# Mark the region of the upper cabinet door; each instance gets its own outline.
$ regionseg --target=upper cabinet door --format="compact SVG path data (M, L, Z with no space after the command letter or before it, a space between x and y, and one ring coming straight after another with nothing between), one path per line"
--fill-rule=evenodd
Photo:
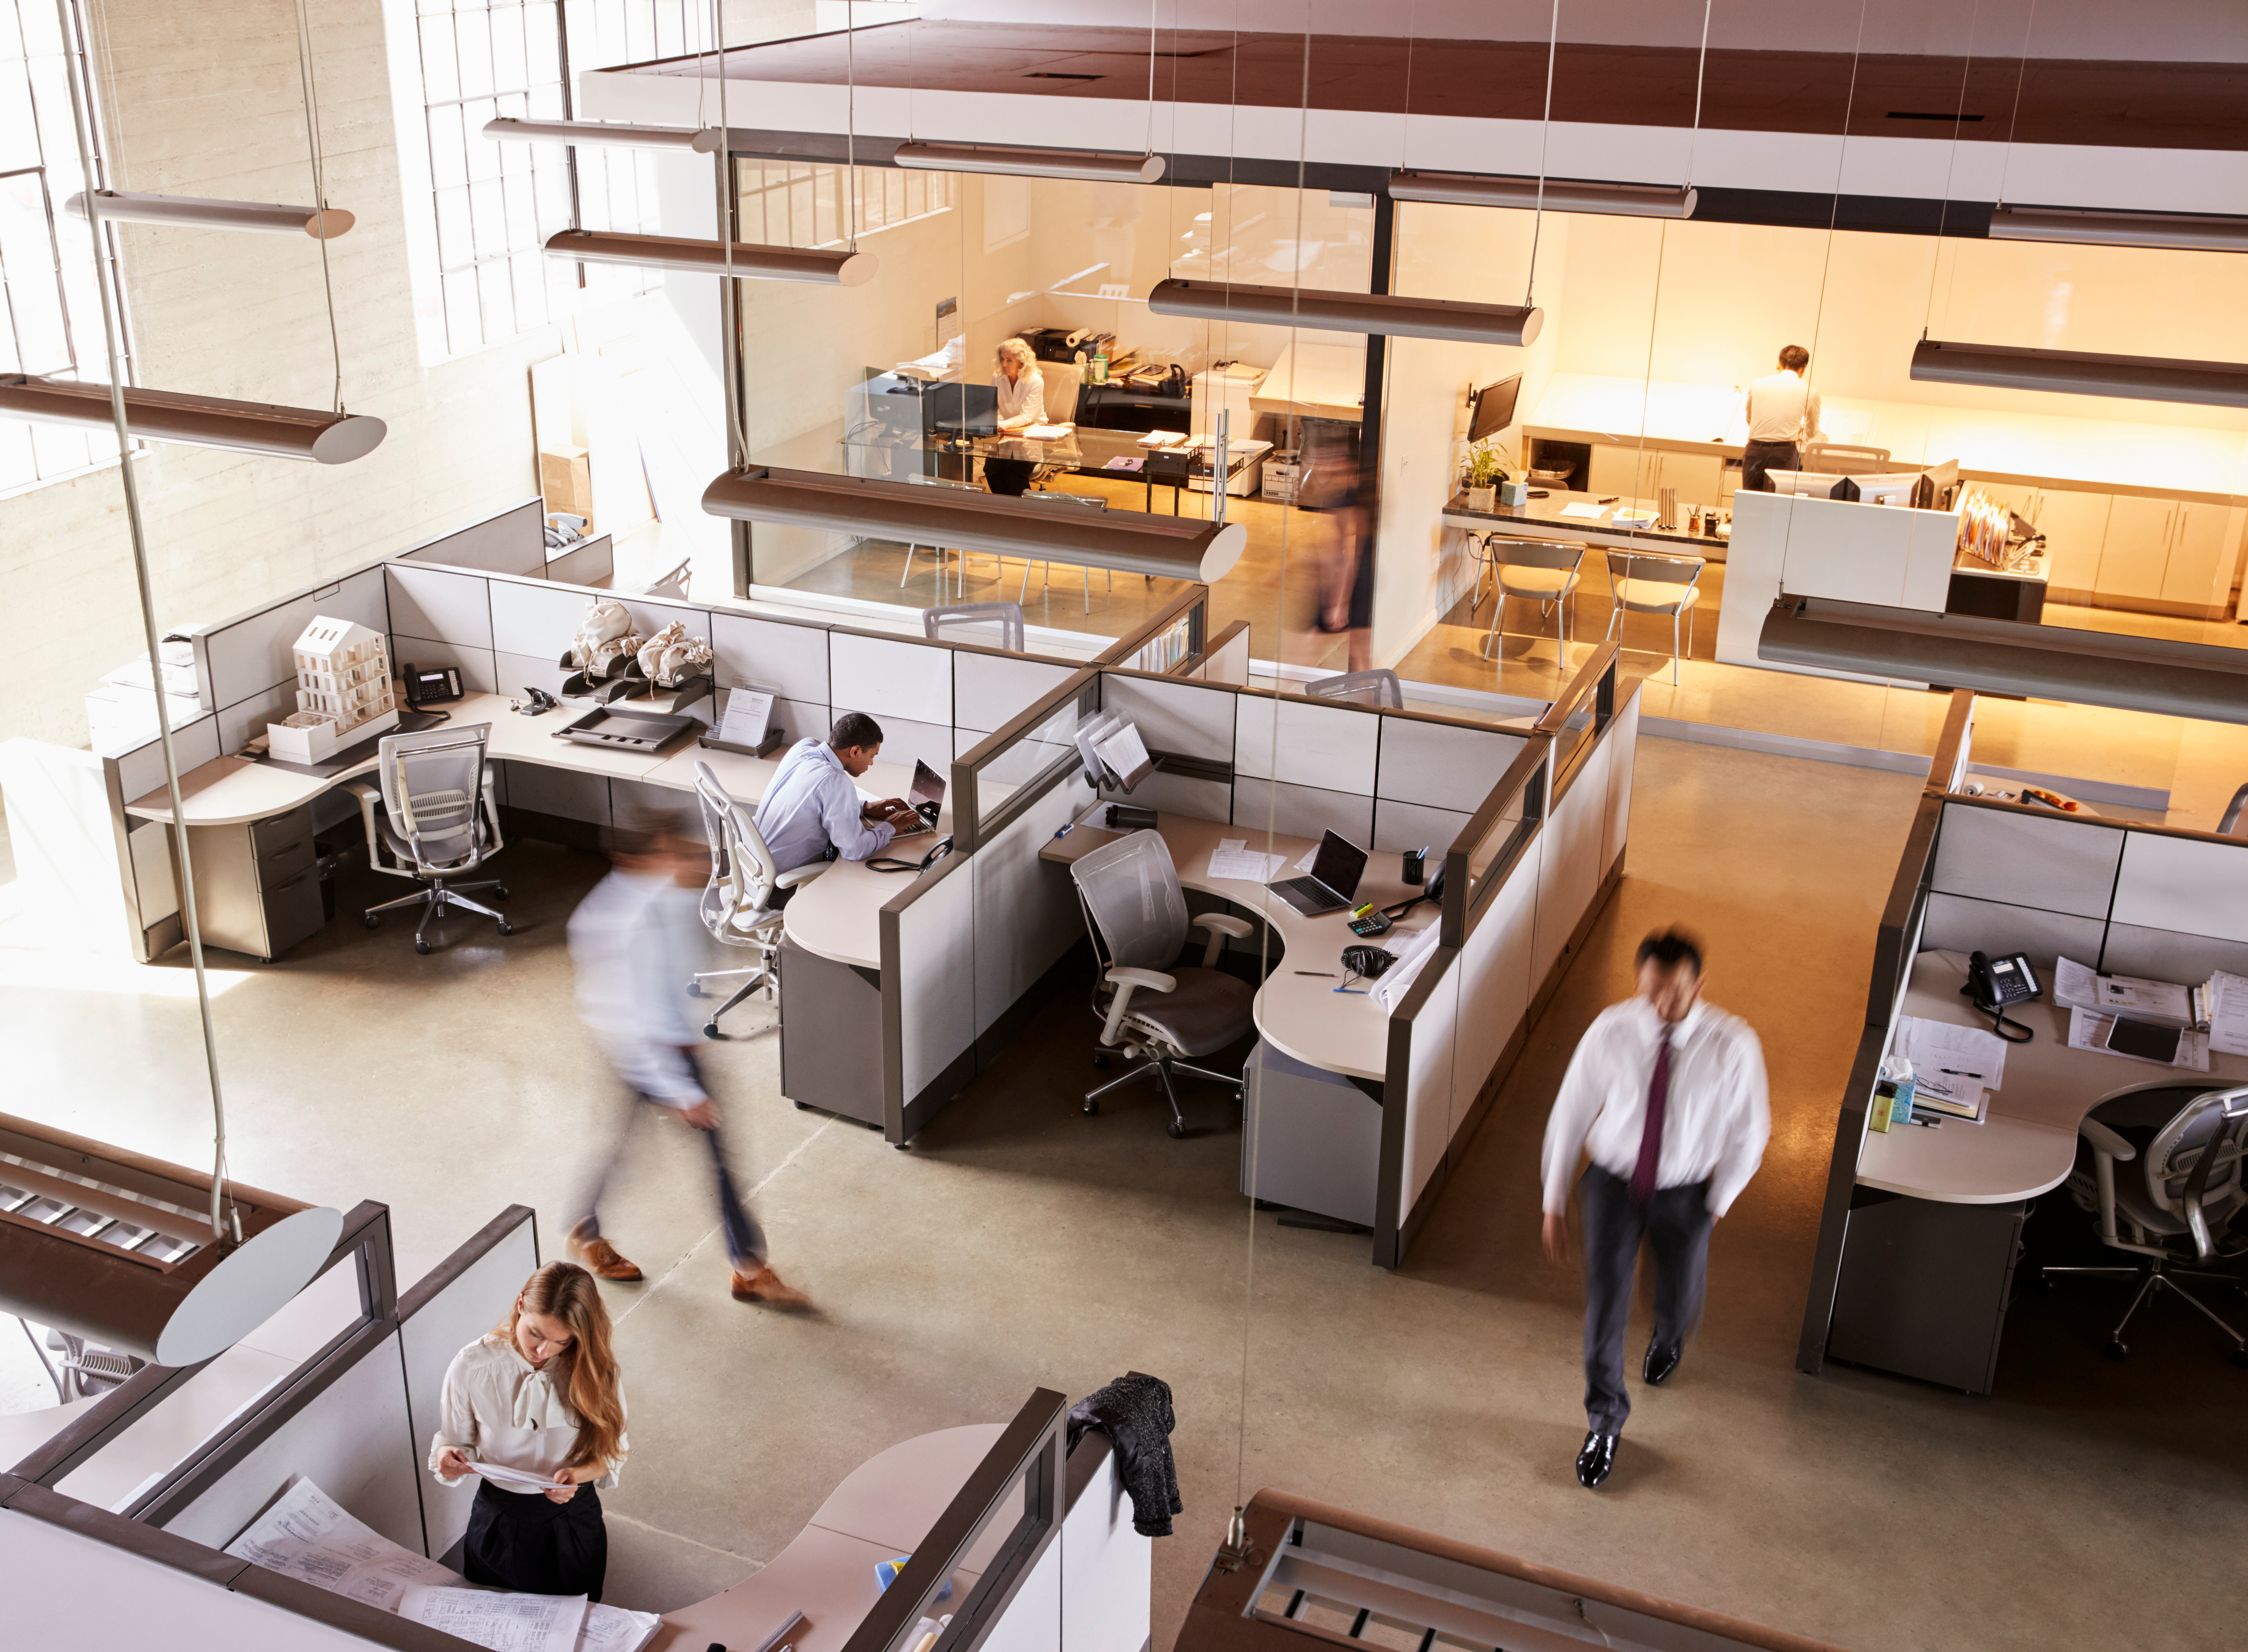
M2238 561L2244 512L2241 509L2214 504L2180 502L2162 589L2162 598L2215 614L2227 604Z
M2099 566L2096 590L2102 596L2157 600L2162 596L2167 558L2177 506L2175 501L2118 495L2112 499Z

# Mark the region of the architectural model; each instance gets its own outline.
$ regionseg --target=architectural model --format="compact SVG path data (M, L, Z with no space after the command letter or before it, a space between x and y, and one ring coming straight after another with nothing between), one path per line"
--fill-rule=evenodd
M292 646L298 710L283 722L268 724L269 750L273 756L308 764L324 760L350 737L363 738L396 726L399 717L386 640L380 633L347 620L317 615Z

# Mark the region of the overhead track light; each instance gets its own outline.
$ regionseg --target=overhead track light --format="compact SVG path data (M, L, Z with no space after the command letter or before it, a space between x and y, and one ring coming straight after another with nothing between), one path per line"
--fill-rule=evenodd
M2236 648L1785 594L1774 602L1761 627L1758 653L1760 660L2160 715L2248 724L2248 663Z
M805 471L760 468L721 475L707 488L702 503L707 513L732 519L785 524L1198 582L1215 583L1233 568L1246 545L1244 525L1125 511L1055 509L1007 497Z
M2248 407L2248 365L1945 342L1922 339L1914 349L1909 373L1911 380L1980 387L2228 407Z
M574 120L531 120L501 117L486 122L482 135L492 140L543 141L689 151L698 148L699 128Z
M384 421L370 416L126 387L121 391L129 430L135 437L337 464L361 458L379 446L387 431ZM0 374L0 413L31 420L93 429L114 430L110 385L58 380Z
M1167 164L1162 156L1105 151L1065 150L948 142L909 141L898 145L894 160L901 168L1006 175L1094 182L1115 182L1152 184L1163 178Z
M2248 252L2248 217L2000 206L1992 212L1989 231L1991 239L2202 250Z
M1693 216L1698 193L1690 186L1667 186L1547 179L1532 177L1402 171L1392 175L1388 194L1396 201L1484 206L1524 209L1683 219Z
M560 259L647 266L723 276L730 272L725 243L659 236L567 230L552 236L544 245L547 256ZM737 278L824 284L855 287L873 279L880 263L873 254L857 251L800 249L737 242L731 247L730 274Z
M350 230L355 223L354 215L342 209L252 202L102 190L68 196L65 209L76 216L87 217L90 199L93 216L106 221L186 225L278 234L301 233L316 239L332 239Z
M1536 308L1388 295L1167 279L1154 287L1147 302L1154 313L1207 319L1240 321L1359 333L1429 338L1482 344L1526 346L1539 336L1543 312Z

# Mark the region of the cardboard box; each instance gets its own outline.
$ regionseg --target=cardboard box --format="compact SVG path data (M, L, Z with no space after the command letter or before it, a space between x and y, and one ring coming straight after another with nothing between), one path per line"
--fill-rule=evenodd
M591 519L593 516L588 451L581 447L570 446L539 451L540 488L547 512L567 512Z

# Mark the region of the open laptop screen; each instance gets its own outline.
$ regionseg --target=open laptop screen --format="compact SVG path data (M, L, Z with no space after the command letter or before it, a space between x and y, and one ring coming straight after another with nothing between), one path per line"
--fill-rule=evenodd
M918 805L925 802L942 803L946 789L946 781L924 762L916 760L914 778L909 791L908 799L909 803Z
M1332 831L1324 832L1310 874L1340 897L1347 899L1354 895L1367 861L1367 853Z

